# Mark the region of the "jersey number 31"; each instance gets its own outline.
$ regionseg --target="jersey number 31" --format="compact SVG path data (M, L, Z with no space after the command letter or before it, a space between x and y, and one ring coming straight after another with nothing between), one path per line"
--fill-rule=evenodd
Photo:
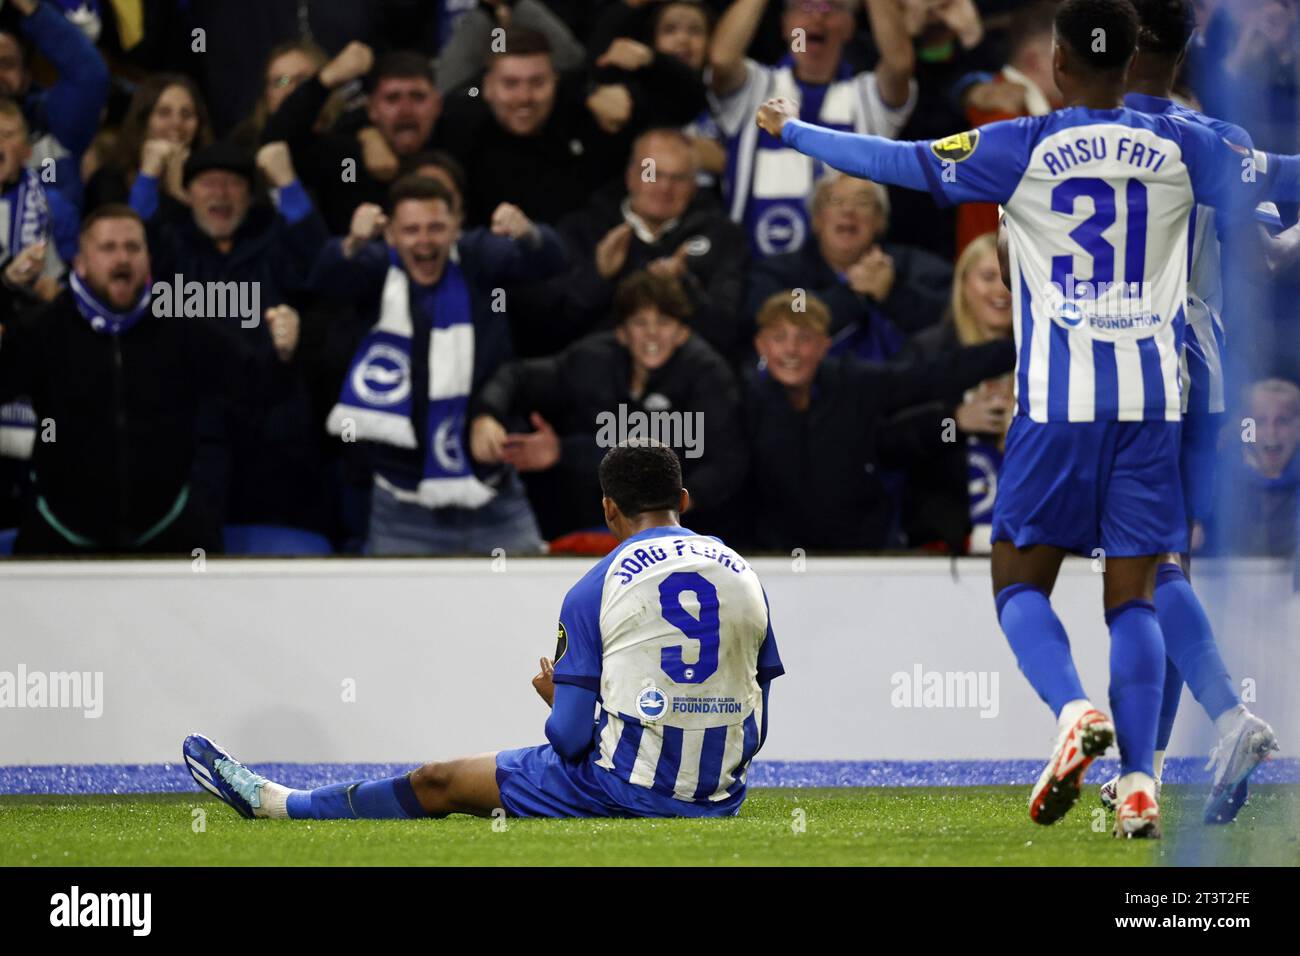
M1095 285L1115 282L1115 249L1102 234L1116 222L1116 190L1110 183L1100 178L1076 177L1059 183L1051 192L1052 211L1070 216L1074 215L1076 202L1082 196L1091 200L1093 213L1068 234L1092 259L1091 283ZM1124 282L1131 285L1145 280L1145 254L1147 223L1147 188L1140 180L1130 178L1126 187L1127 214L1124 274ZM1060 290L1069 287L1068 277L1074 272L1074 257L1070 255L1052 257L1052 281Z

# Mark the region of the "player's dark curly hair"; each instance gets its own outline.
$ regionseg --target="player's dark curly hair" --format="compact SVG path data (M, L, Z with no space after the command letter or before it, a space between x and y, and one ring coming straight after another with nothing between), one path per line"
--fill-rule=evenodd
M613 500L622 514L630 518L646 512L678 510L683 483L681 467L676 453L669 447L652 441L624 442L609 450L603 458L599 467L599 478L603 494Z
M1085 64L1100 72L1112 72L1122 70L1128 63L1136 47L1138 28L1138 16L1130 0L1065 0L1057 10L1055 21L1056 34Z
M1187 0L1133 0L1139 19L1138 46L1142 51L1177 58L1186 47L1194 25L1193 11Z

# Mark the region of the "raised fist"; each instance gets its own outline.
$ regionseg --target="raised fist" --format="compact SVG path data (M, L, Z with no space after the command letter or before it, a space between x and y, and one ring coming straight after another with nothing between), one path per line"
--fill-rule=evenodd
M760 127L774 137L780 139L782 130L786 120L797 119L799 115L798 105L788 98L781 97L768 100L760 106L756 116L756 121Z
M388 220L381 207L373 203L362 203L355 210L352 217L349 233L344 242L344 254L350 256L362 245L381 234L388 224Z
M523 212L519 207L508 203L500 203L492 214L490 225L492 233L506 236L512 239L519 239L531 233L534 228L534 224Z
M370 71L374 61L373 50L367 45L358 41L351 41L320 71L319 78L321 83L328 88L332 89L364 76Z
M271 185L277 188L283 188L293 182L296 177L288 145L283 140L264 144L256 153L256 164Z
M178 149L178 144L171 140L154 138L146 140L141 147L141 154L140 173L158 179L162 174L172 156Z

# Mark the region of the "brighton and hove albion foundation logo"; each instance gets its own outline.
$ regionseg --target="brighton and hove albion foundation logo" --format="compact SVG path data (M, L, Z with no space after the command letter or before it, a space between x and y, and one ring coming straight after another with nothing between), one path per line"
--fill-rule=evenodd
M657 686L651 685L641 690L636 700L636 710L641 719L650 722L659 721L664 715L667 708L667 697Z

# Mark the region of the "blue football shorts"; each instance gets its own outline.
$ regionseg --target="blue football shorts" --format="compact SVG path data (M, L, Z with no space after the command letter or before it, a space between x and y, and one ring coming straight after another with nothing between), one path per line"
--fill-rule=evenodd
M594 764L590 754L578 760L565 760L549 743L540 746L501 751L496 756L496 777L503 808L513 817L583 818L596 817L706 817L735 816L743 802L745 790L719 802L693 802L681 801L626 782Z
M1043 543L1088 556L1100 547L1108 557L1134 557L1187 550L1187 514L1184 503L1179 451L1182 423L1162 421L1037 422L1018 414L1009 429L994 508L992 541L1007 540L1020 548Z

